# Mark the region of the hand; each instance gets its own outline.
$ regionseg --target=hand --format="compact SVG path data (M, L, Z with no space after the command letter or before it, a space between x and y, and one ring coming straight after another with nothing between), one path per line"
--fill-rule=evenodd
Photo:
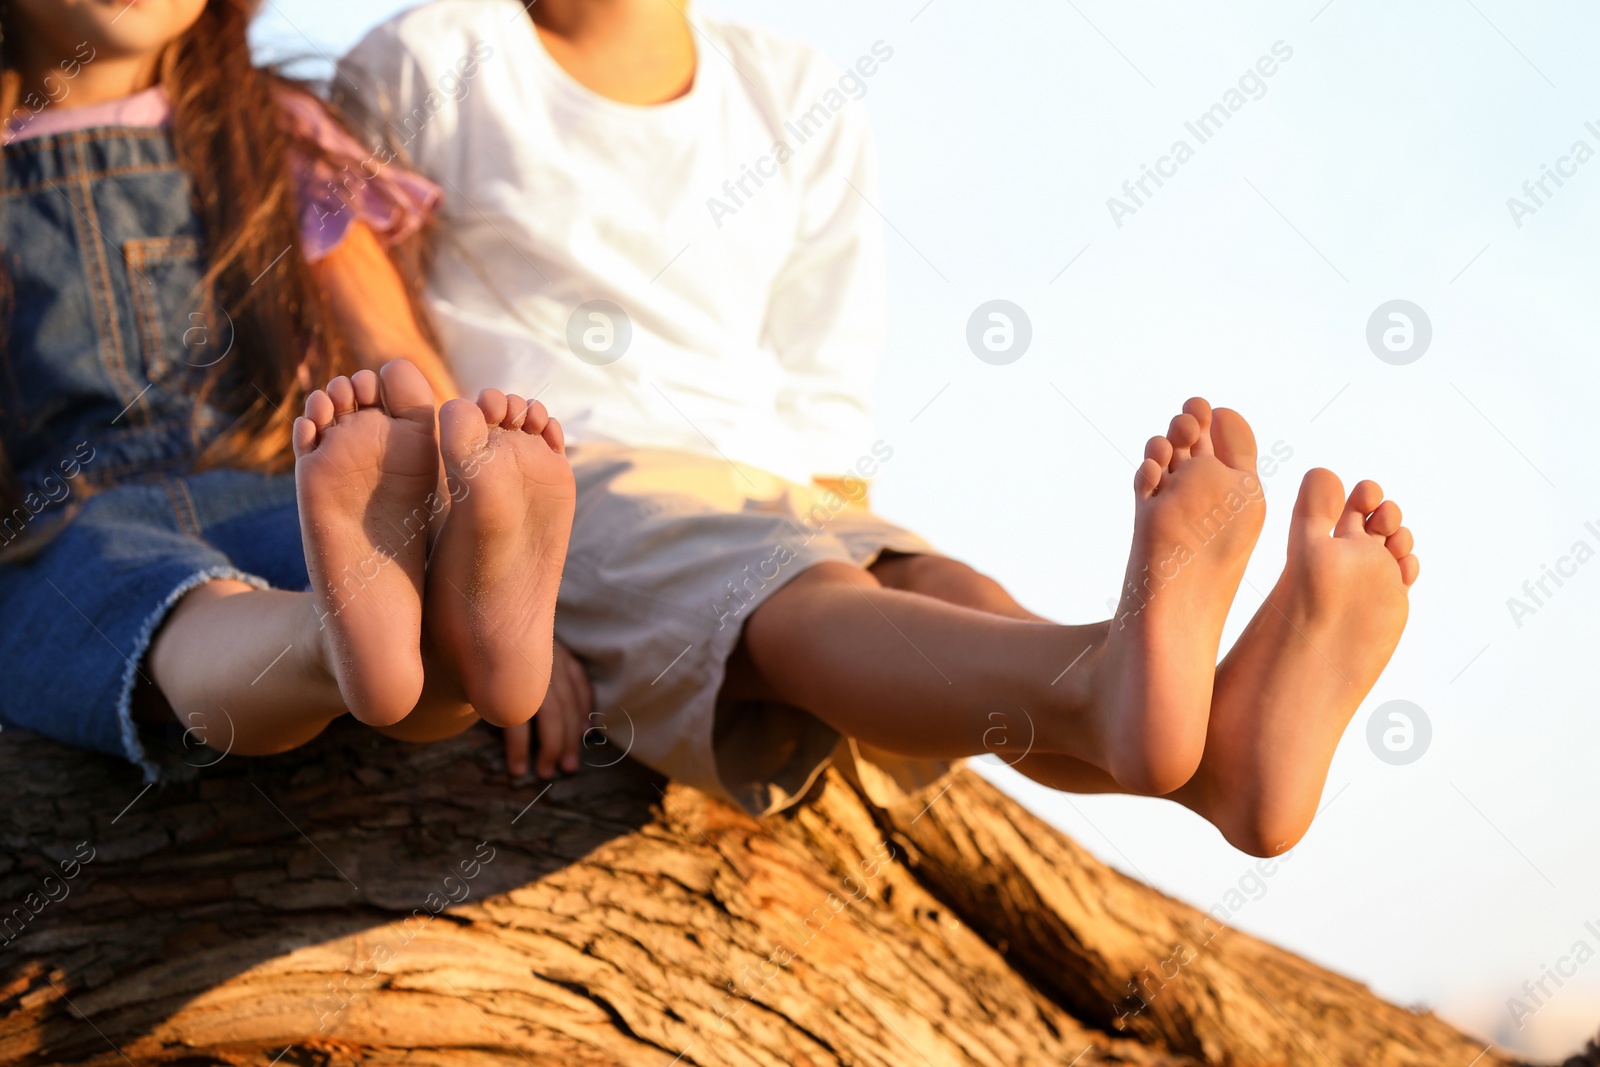
M564 645L557 641L553 646L552 679L543 703L532 721L503 729L503 736L507 769L513 777L520 777L528 772L531 739L534 726L538 728L539 752L535 772L541 778L554 779L558 768L567 773L574 773L579 767L579 755L593 706L593 692L583 666Z

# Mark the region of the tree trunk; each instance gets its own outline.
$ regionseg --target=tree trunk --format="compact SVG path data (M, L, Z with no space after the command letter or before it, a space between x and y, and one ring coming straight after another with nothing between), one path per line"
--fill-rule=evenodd
M494 737L481 729L436 746L407 746L343 725L308 747L271 759L224 758L189 782L145 790L132 769L12 732L0 742L0 1064L154 1064L727 1065L1319 1065L1492 1067L1512 1063L1434 1018L1385 1003L1359 985L1242 935L1109 869L965 769L942 795L882 812L835 770L793 812L761 822L625 761L544 787L507 784Z

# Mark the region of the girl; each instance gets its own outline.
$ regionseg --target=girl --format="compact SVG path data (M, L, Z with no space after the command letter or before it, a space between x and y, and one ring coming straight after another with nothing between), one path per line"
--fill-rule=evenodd
M246 32L255 4L246 0L5 0L1 5L5 139L0 221L5 291L0 473L5 548L0 556L0 716L5 723L131 759L155 777L165 756L144 746L136 721L178 721L213 747L244 754L279 752L305 742L346 711L386 734L418 741L447 736L482 718L505 725L526 721L541 703L549 675L552 615L574 496L560 428L541 406L493 391L434 407L453 387L418 324L403 248L438 197L431 185L374 163L303 89L251 62ZM329 178L363 165L364 183L336 190Z
M1193 399L1147 447L1135 481L1135 533L1117 619L1060 627L1028 612L997 584L865 509L866 481L893 450L871 440L867 397L882 336L882 263L870 141L856 99L894 51L880 41L847 72L778 37L648 0L432 0L375 29L344 61L339 85L356 87L387 140L452 192L427 293L453 366L464 379L550 389L575 416L576 533L557 617L557 636L586 663L609 736L658 769L764 814L800 797L844 736L870 790L881 766L914 783L946 760L1009 746L1019 770L1062 789L1167 795L1205 816L1241 849L1271 855L1294 844L1309 826L1337 740L1399 641L1418 564L1398 509L1369 481L1346 496L1334 474L1312 470L1301 492L1285 574L1223 664L1216 662L1222 627L1264 516L1253 434L1240 416Z

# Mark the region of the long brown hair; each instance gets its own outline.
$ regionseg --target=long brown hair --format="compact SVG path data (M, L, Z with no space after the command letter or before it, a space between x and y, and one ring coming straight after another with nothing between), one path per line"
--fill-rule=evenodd
M275 472L291 467L290 430L307 390L353 368L348 343L328 307L301 246L298 168L320 160L336 170L359 161L334 158L292 122L280 102L285 92L311 93L310 86L253 62L247 32L261 0L210 0L196 24L168 47L159 64L159 80L172 101L172 139L179 161L191 178L194 206L202 224L209 262L201 293L210 306L225 309L232 324L230 354L210 370L200 395L236 418L198 457L199 466L237 466ZM427 332L420 300L420 260L414 238L411 247L391 250L390 256L407 290L419 325ZM21 88L6 42L0 80L0 116L14 114ZM0 449L0 515L16 504L13 471ZM9 282L0 282L0 316L10 321ZM0 28L10 5L0 0Z

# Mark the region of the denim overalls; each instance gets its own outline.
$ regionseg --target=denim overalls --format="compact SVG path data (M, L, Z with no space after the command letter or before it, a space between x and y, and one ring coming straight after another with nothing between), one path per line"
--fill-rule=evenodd
M225 578L298 591L307 587L292 477L233 470L193 471L197 444L227 425L226 414L197 405L196 393L209 365L227 360L232 322L198 292L206 264L201 224L191 204L191 188L165 129L118 128L75 131L6 145L0 201L0 248L15 296L0 372L0 436L23 490L23 503L0 517L0 726L25 728L86 749L127 756L154 778L165 759L145 748L130 716L130 700L153 634L180 596L208 580Z

